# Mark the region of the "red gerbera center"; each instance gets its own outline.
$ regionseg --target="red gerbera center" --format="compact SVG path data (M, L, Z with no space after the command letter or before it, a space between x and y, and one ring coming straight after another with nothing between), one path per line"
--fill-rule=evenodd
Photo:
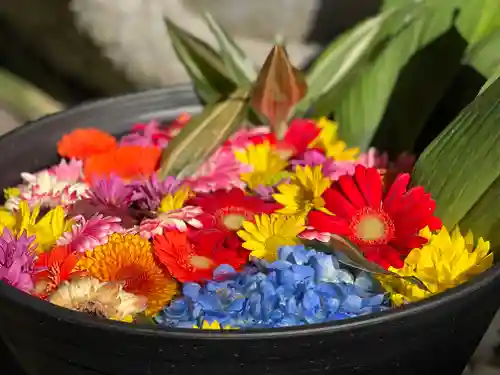
M220 229L232 231L237 231L241 228L244 221L253 219L253 212L242 207L229 207L223 207L215 212L214 216L216 224Z
M380 209L374 209L370 207L365 207L356 214L351 220L349 224L349 227L352 234L350 239L354 242L364 245L377 245L387 243L393 238L395 229L394 224L389 215Z

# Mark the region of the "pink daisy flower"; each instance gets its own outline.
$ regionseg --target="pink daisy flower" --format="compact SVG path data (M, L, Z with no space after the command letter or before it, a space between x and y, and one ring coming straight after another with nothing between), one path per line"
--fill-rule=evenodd
M160 213L157 218L143 220L140 225L139 230L140 235L145 238L151 238L156 235L161 235L165 231L176 230L182 232L186 232L189 226L196 228L202 228L202 223L197 218L202 212L201 208L192 206L186 206L178 210L174 210L164 213Z

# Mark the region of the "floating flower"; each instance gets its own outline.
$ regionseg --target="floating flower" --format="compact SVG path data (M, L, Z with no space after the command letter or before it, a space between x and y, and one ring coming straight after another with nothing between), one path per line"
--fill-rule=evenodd
M429 238L429 242L421 248L413 249L405 260L404 267L400 269L390 268L390 270L402 276L415 276L424 283L428 290L428 292L416 285L402 279L384 277L380 279L383 285L391 294L391 299L394 305L398 306L412 302L415 302L459 285L467 281L491 267L493 263L493 255L490 251L490 243L479 238L475 245L473 234L469 231L465 239L457 228L450 234L446 228L442 227L440 231L432 235L427 228L423 231L422 235Z
M71 231L64 233L62 237L57 240L57 245L68 245L74 252L83 252L94 249L97 246L105 244L111 234L124 231L120 224L122 219L115 217L106 217L100 214L96 214L87 220L82 216L78 216L74 218L74 223L71 229Z
M57 246L50 250L39 255L36 261L35 268L36 269L35 280L36 285L35 288L36 294L41 298L45 299L57 289L62 282L69 280L74 277L83 275L83 273L75 270L79 257L69 246Z
M125 291L147 298L148 304L146 311L147 316L153 316L173 298L177 291L177 283L155 262L153 251L149 242L138 235L132 235L112 234L105 245L98 246L91 251L86 252L79 261L77 265L78 270L84 271L103 282L113 281L123 283Z
M271 143L275 143L275 139L274 135L270 132L270 128L267 126L260 126L252 128L239 130L230 137L228 139L224 145L229 146L235 149L246 149L249 145L254 144L254 145L263 143L267 141Z
M86 159L92 156L108 152L116 147L116 139L111 135L98 129L92 128L87 128L83 129L76 129L70 133L63 136L57 146L59 155L63 157L81 159Z
M130 133L121 138L120 142L120 146L129 146L152 147L164 148L168 143L170 139L169 133L165 129L161 129L158 121L154 120L144 124L143 123L135 124L132 128Z
M118 283L103 283L96 279L91 277L85 278L78 278L71 281L64 281L60 287L49 297L49 301L54 304L69 309L86 313L92 316L127 322L132 322L134 316L143 311L146 307L146 299L124 291L122 286Z
M376 282L367 274L362 272L356 276L341 268L335 257L320 253L299 246L279 249L279 260L266 266L265 272L258 272L253 266L238 274L229 266L222 266L214 271L213 280L204 284L184 283L183 297L176 299L155 318L159 324L174 327L191 327L205 321L212 322L216 319L220 326L228 325L235 328L274 328L325 322L344 319L383 310L384 294L379 292Z
M290 147L294 155L301 154L306 151L308 147L320 134L321 128L319 128L313 120L309 119L302 119L298 118L291 121L283 139L283 147Z
M67 220L63 208L59 206L52 209L39 219L40 211L40 206L34 207L32 211L26 201L21 201L19 205L19 210L13 213L8 211L0 211L0 228L9 228L14 234L18 236L25 232L30 236L36 235L35 243L37 244L37 253L49 250L54 246L56 242L65 232L70 230L73 223L71 220Z
M277 252L280 247L288 245L295 245L299 243L298 235L304 230L305 221L303 217L293 216L288 216L277 214L263 214L254 216L255 223L248 221L243 222L243 229L236 233L244 240L243 247L251 251L250 255L257 258L263 258L269 261L273 261L277 259Z
M183 181L179 180L172 176L168 176L165 180L159 180L156 174L154 174L149 178L131 182L129 185L133 193L131 199L140 209L153 211L157 210L163 197L169 194L174 194L182 185Z
M289 215L306 216L310 210L314 209L319 211L328 212L324 207L325 202L322 197L323 192L331 185L331 180L323 175L321 166L317 166L312 168L308 166L305 167L297 166L294 174L292 174L290 183L281 184L277 187L279 194L272 195L276 201L284 206L276 212Z
M303 167L308 166L312 167L321 166L324 176L329 178L333 181L336 181L341 175L354 175L355 167L359 162L351 160L343 161L335 161L333 158L325 156L323 152L314 149L310 149L303 153L301 157L290 161L290 164L293 165L295 169L299 166Z
M68 161L63 158L60 163L52 167L47 171L55 177L57 181L64 181L76 183L77 182L81 182L83 178L83 161L72 158Z
M161 152L159 148L155 147L125 146L121 146L107 152L91 156L85 160L84 169L84 173L87 179L91 181L92 179L106 177L114 174L126 180L129 180L149 177L156 171L160 158Z
M347 238L360 247L367 259L387 268L391 266L398 268L403 267L403 259L407 256L411 249L422 246L428 241L419 235L419 231L428 225L433 231L442 227L439 219L433 215L435 203L421 186L406 190L411 177L407 174L400 174L388 191L384 195L382 178L375 168L366 168L358 165L354 176L342 176L332 188L326 190L323 196L326 208L335 214L334 216L317 211L312 211L308 217L308 224L318 231L324 233L333 233Z
M197 324L193 325L193 328L197 329L210 330L228 330L235 329L228 325L222 326L221 326L219 322L215 320L210 323L208 321L204 320L200 328Z
M394 163L389 162L389 158L387 153L379 153L377 149L372 147L365 153L361 154L358 160L358 163L368 168L371 167L377 168L383 178L385 186L390 186L394 181L398 174L403 173L411 173L416 160L415 156L405 152L399 155Z
M237 160L231 148L223 147L218 149L205 163L204 162L192 178L188 178L186 181L195 192L209 192L221 189L229 189L233 187L240 188L244 188L245 183L239 179L241 174L249 172L251 168Z
M359 152L359 148L345 148L347 147L346 143L337 137L338 128L338 124L329 120L325 117L323 117L318 120L316 124L321 130L321 131L317 138L310 143L309 148L315 148L324 151L325 155L332 158L336 161L345 161L354 160Z
M34 272L35 252L36 245L34 242L34 237L29 237L24 233L16 237L9 229L5 228L0 238L0 280L5 282L27 293L31 293L34 287L32 277Z
M247 183L250 189L254 189L262 185L267 186L272 185L279 181L288 175L284 170L287 166L287 161L283 159L279 154L268 142L256 145L249 145L247 149L239 151L235 151L235 156L240 162L250 166L252 168L251 172L241 174L240 179Z

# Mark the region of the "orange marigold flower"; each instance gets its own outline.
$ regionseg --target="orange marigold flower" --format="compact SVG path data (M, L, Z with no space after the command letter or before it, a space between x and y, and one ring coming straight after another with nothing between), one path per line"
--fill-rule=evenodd
M149 316L153 316L169 303L177 292L177 282L156 263L150 242L138 235L111 234L107 244L99 246L88 252L78 261L77 268L104 282L110 281L123 282L125 291L133 294L146 297L148 306L145 313Z
M101 130L93 128L85 128L83 129L77 129L68 134L64 135L58 143L58 152L60 156L69 158L84 159L91 157L92 156L106 152L117 147L117 141L113 136Z
M84 173L88 180L95 178L104 178L113 175L126 179L132 179L142 177L149 177L156 171L159 161L161 153L160 149L156 147L126 146L122 146L102 154L95 155L85 160L84 169Z

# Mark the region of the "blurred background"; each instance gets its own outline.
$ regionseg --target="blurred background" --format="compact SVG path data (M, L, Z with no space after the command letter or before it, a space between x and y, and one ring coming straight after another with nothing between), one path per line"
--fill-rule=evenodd
M195 35L205 38L210 34L200 15L208 10L257 64L262 63L268 52L276 35L284 36L292 61L303 68L330 41L355 23L377 12L380 6L379 0L151 0L0 0L0 135L26 122L83 102L116 95L188 82L187 75L176 57L167 35L164 19L166 15ZM499 344L500 314L480 346L466 374L485 375L500 374L500 361L495 355L495 345Z

